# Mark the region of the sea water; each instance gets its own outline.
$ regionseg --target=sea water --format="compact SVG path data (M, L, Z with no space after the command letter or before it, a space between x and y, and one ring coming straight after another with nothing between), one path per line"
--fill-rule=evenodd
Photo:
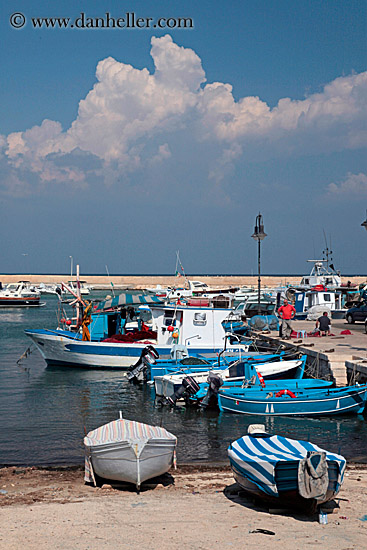
M367 419L362 416L348 416L317 419L276 417L266 418L191 409L180 407L174 410L158 406L154 400L154 389L149 386L139 387L129 384L122 371L96 370L55 367L47 367L39 352L25 334L23 329L56 328L57 297L51 296L41 297L46 305L40 308L0 309L0 465L28 465L49 466L82 464L84 457L83 438L86 432L118 418L120 410L125 418L165 427L178 437L177 455L179 463L227 463L227 448L232 441L246 434L249 424L263 422L270 433L298 439L308 440L332 452L340 453L350 460L367 462ZM33 349L32 353L17 364L19 358L30 345Z

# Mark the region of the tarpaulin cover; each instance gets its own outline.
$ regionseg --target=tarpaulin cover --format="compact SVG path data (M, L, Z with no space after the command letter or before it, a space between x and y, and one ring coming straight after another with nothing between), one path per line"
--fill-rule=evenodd
M260 487L264 492L272 496L279 496L275 480L275 468L278 462L282 462L300 460L307 456L308 451L315 452L326 452L326 457L327 461L334 461L338 463L339 467L339 472L338 485L342 484L346 462L345 458L339 455L328 452L309 442L290 439L280 436L272 436L256 437L248 435L239 439L232 443L228 449L228 454L231 462L237 470L244 476Z

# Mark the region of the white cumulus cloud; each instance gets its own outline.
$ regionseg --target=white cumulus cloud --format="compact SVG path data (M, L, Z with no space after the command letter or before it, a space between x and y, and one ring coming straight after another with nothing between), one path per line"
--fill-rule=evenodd
M348 173L344 180L338 184L334 183L330 183L328 186L328 190L331 194L338 195L367 195L367 175L363 173L356 174Z
M189 154L193 147L202 152L207 162L207 180L220 181L229 173L244 154L276 155L290 153L300 156L306 152L335 151L364 147L367 143L367 72L338 78L325 86L321 92L310 95L303 100L281 99L273 109L258 97L245 97L235 100L231 84L218 82L207 83L201 60L193 50L175 44L170 35L151 39L151 52L155 69L152 74L146 69L139 69L109 57L98 62L96 73L97 82L79 105L78 114L68 130L63 130L60 123L45 119L41 125L1 138L4 154L2 158L21 179L28 172L37 176L40 182L67 182L78 185L85 184L90 173L103 174L106 183L111 183L150 166L155 163L172 162L178 135L181 143L180 153L190 162ZM100 162L102 167L91 168L88 156ZM83 163L75 152L85 155Z

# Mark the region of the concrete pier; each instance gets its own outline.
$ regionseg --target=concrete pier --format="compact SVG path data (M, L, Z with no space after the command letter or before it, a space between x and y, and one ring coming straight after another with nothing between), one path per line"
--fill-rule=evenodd
M357 323L349 326L345 320L332 320L331 332L334 336L293 338L289 340L282 340L276 332L267 333L259 333L259 338L266 340L277 346L281 345L283 349L292 350L297 350L303 354L307 354L307 370L310 376L334 380L337 386L343 386L357 382L362 383L367 382L367 335L364 331L364 323ZM303 331L310 332L315 328L315 321L292 321L293 330L300 333ZM349 330L351 334L341 335L343 330Z

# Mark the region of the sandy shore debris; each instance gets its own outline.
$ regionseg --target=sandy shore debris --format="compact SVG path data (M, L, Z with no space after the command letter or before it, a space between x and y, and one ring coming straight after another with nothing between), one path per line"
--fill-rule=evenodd
M84 483L82 469L46 470L14 467L0 469L0 546L9 550L41 550L53 548L58 550L97 549L115 550L129 548L159 550L176 550L240 548L293 550L303 548L320 548L334 550L348 550L365 548L367 537L367 469L358 465L350 465L347 470L344 484L336 502L339 506L328 511L328 525L319 525L317 517L288 512L278 513L248 499L236 484L228 467L181 467L158 479L157 483L149 485L139 494L132 490L115 488L108 484L96 489ZM274 533L273 535L257 531L265 529Z

